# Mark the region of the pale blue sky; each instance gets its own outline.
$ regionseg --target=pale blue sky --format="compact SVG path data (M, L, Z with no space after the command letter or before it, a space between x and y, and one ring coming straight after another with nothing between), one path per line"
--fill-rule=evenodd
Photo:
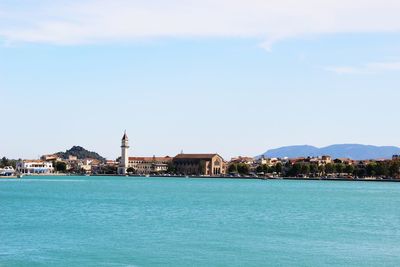
M154 11L141 1L114 1L121 6L107 6L107 1L83 1L87 6L57 5L48 1L0 1L0 110L3 114L3 123L0 131L0 154L13 158L35 158L42 154L64 150L76 144L95 151L109 158L117 158L124 128L128 131L132 148L130 155L175 155L183 149L185 152L217 152L227 158L238 155L257 155L268 149L285 145L304 144L323 146L335 143L365 143L374 145L400 145L398 107L400 97L400 23L391 10L398 5L392 1L380 1L382 8L374 13L374 0L364 8L367 11L354 16L359 19L346 21L346 15L357 1L350 1L349 10L328 0L328 11L323 4L306 8L297 16L301 19L310 11L315 11L309 22L296 28L294 24L282 24L282 34L269 23L280 22L297 10L293 0L282 6L276 0L268 3L277 10L284 9L286 12L274 12L272 21L261 19L264 5L252 0L243 7L237 1L232 11L244 7L247 12L254 11L253 15L240 14L238 19L227 11L220 14L220 19L231 23L213 21L218 15L218 7L208 6L211 2L205 1L204 10L217 9L212 12L210 22L199 23L202 13L192 13L191 17L178 17L178 22L188 22L183 29L179 23L164 24L182 7L174 1L167 8L158 1L151 1L163 9ZM138 8L142 13L157 15L152 24L138 15L138 19L119 21L118 18L104 16L109 9L120 11L122 17L131 18ZM375 18L386 17L387 23L376 23L376 27L365 17L380 13ZM330 22L324 22L324 12L333 13ZM93 15L89 5L100 7ZM222 6L229 3L223 0L215 1ZM304 4L315 4L313 0L304 0ZM321 20L321 27L315 26L315 22ZM92 20L86 20L88 10ZM270 14L269 6L263 11ZM255 17L256 22L245 19Z

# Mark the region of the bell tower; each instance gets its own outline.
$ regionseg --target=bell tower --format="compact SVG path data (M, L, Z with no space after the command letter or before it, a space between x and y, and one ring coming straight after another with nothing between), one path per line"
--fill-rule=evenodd
M118 174L121 175L126 175L127 172L126 171L128 167L129 161L128 151L129 147L129 142L128 137L125 131L121 141L121 157L119 166L118 170Z

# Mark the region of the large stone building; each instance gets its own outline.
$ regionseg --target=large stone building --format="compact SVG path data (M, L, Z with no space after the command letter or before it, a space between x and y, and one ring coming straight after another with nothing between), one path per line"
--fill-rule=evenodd
M158 157L152 156L154 157L129 157L128 164L128 168L133 168L137 174L163 173L167 172L168 168L168 167L172 162L172 158L168 156L164 157Z
M224 175L226 172L226 165L222 157L217 154L180 154L173 158L173 165L177 174L192 175L198 175L215 176Z

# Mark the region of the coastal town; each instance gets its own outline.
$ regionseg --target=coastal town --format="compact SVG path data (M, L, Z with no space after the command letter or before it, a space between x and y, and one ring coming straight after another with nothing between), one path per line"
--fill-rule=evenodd
M89 175L126 176L185 177L248 178L271 179L316 179L365 180L400 181L400 155L393 155L392 159L353 160L349 158L333 158L328 155L315 157L279 158L268 158L264 156L255 157L243 156L233 157L228 162L217 153L199 154L191 154L181 153L175 156L154 156L150 157L136 156L129 156L129 139L126 131L121 140L121 156L114 160L108 160L103 158L96 153L87 151L78 145L65 153L60 153L44 155L37 159L11 160L4 157L0 160L0 177L22 177L26 175Z

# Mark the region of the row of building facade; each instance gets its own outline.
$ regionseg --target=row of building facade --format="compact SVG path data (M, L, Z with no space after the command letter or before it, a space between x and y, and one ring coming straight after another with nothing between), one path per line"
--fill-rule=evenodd
M96 167L100 166L101 162L95 159L79 159L75 156L71 156L67 159L62 159L55 155L44 155L38 160L22 160L17 162L15 172L22 174L52 174L56 172L56 167L55 169L54 163L63 162L65 165L65 171L72 172L80 172L91 173Z
M194 175L217 176L226 175L226 163L222 157L216 153L202 154L186 154L182 153L172 157L167 156L165 157L129 157L128 153L129 151L129 140L125 131L121 141L121 155L118 170L118 175L126 175L132 172L138 174L165 173L167 171L182 175Z

